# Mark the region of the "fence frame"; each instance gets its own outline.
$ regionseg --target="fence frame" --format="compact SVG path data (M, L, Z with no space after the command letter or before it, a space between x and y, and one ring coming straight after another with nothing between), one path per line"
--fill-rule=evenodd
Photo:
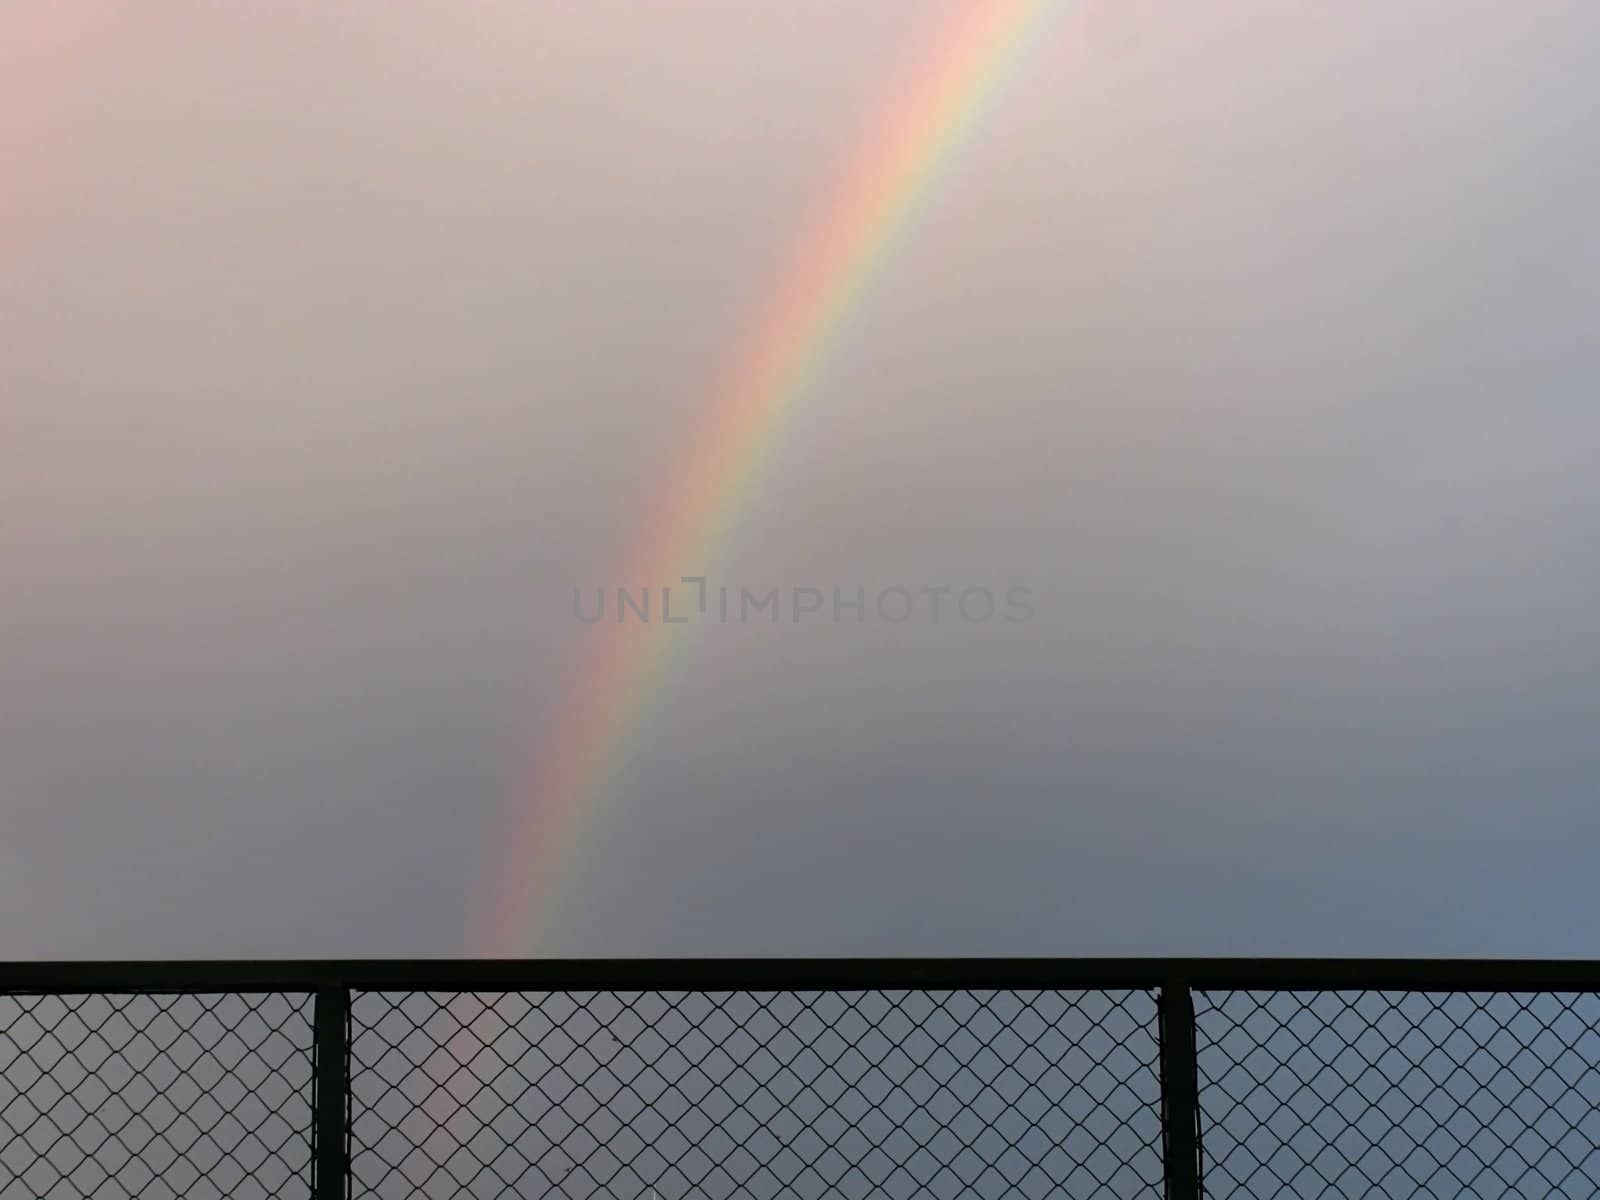
M0 995L302 993L314 995L312 1178L314 1200L344 1200L350 1184L350 1098L351 998L355 991L448 992L1002 990L1147 990L1157 996L1165 1192L1167 1200L1198 1200L1202 1194L1195 991L1382 991L1436 993L1600 993L1600 960L1280 958L903 958L424 959L0 962Z

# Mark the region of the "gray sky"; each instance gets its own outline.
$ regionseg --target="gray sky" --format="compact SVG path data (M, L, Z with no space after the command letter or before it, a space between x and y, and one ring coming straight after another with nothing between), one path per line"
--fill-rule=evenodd
M1078 0L1024 64L884 271L746 513L724 575L734 585L1032 587L1030 623L698 628L668 679L620 790L581 821L541 951L573 953L1596 953L1600 819L1600 494L1600 343L1600 8L1585 3ZM580 638L572 587L667 582L617 578L619 549L647 518L774 263L942 4L913 1L274 5L20 0L0 14L0 957L462 954L541 734L566 704Z

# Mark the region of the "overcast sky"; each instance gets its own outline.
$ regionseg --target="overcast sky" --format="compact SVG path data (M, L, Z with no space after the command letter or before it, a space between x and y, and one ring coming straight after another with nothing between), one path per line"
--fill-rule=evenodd
M556 953L1600 954L1600 556L1600 234L1600 7L1579 1L1068 0L878 277L743 517L723 575L734 585L1031 587L1031 622L698 627L686 640L614 794L560 848L565 884L523 950ZM14 0L0 8L0 957L464 954L508 821L579 667L573 588L666 583L618 577L619 551L646 521L772 268L947 0L268 4Z

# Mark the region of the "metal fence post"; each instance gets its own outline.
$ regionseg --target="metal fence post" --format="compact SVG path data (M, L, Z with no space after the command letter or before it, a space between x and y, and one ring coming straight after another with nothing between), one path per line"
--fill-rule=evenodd
M315 1069L314 1200L346 1200L349 1189L348 1130L350 993L347 987L322 987L316 991L314 1016Z
M1165 1190L1166 1200L1199 1200L1202 1195L1195 1016L1191 991L1184 981L1170 981L1162 987L1159 1000L1160 1063Z

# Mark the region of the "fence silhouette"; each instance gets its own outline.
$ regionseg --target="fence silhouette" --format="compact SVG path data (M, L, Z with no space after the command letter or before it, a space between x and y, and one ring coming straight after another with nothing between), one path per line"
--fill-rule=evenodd
M1098 1197L1594 1196L1600 1193L1600 963L1353 960L733 960L0 964L0 1197L302 1198L479 1197L931 1198Z

